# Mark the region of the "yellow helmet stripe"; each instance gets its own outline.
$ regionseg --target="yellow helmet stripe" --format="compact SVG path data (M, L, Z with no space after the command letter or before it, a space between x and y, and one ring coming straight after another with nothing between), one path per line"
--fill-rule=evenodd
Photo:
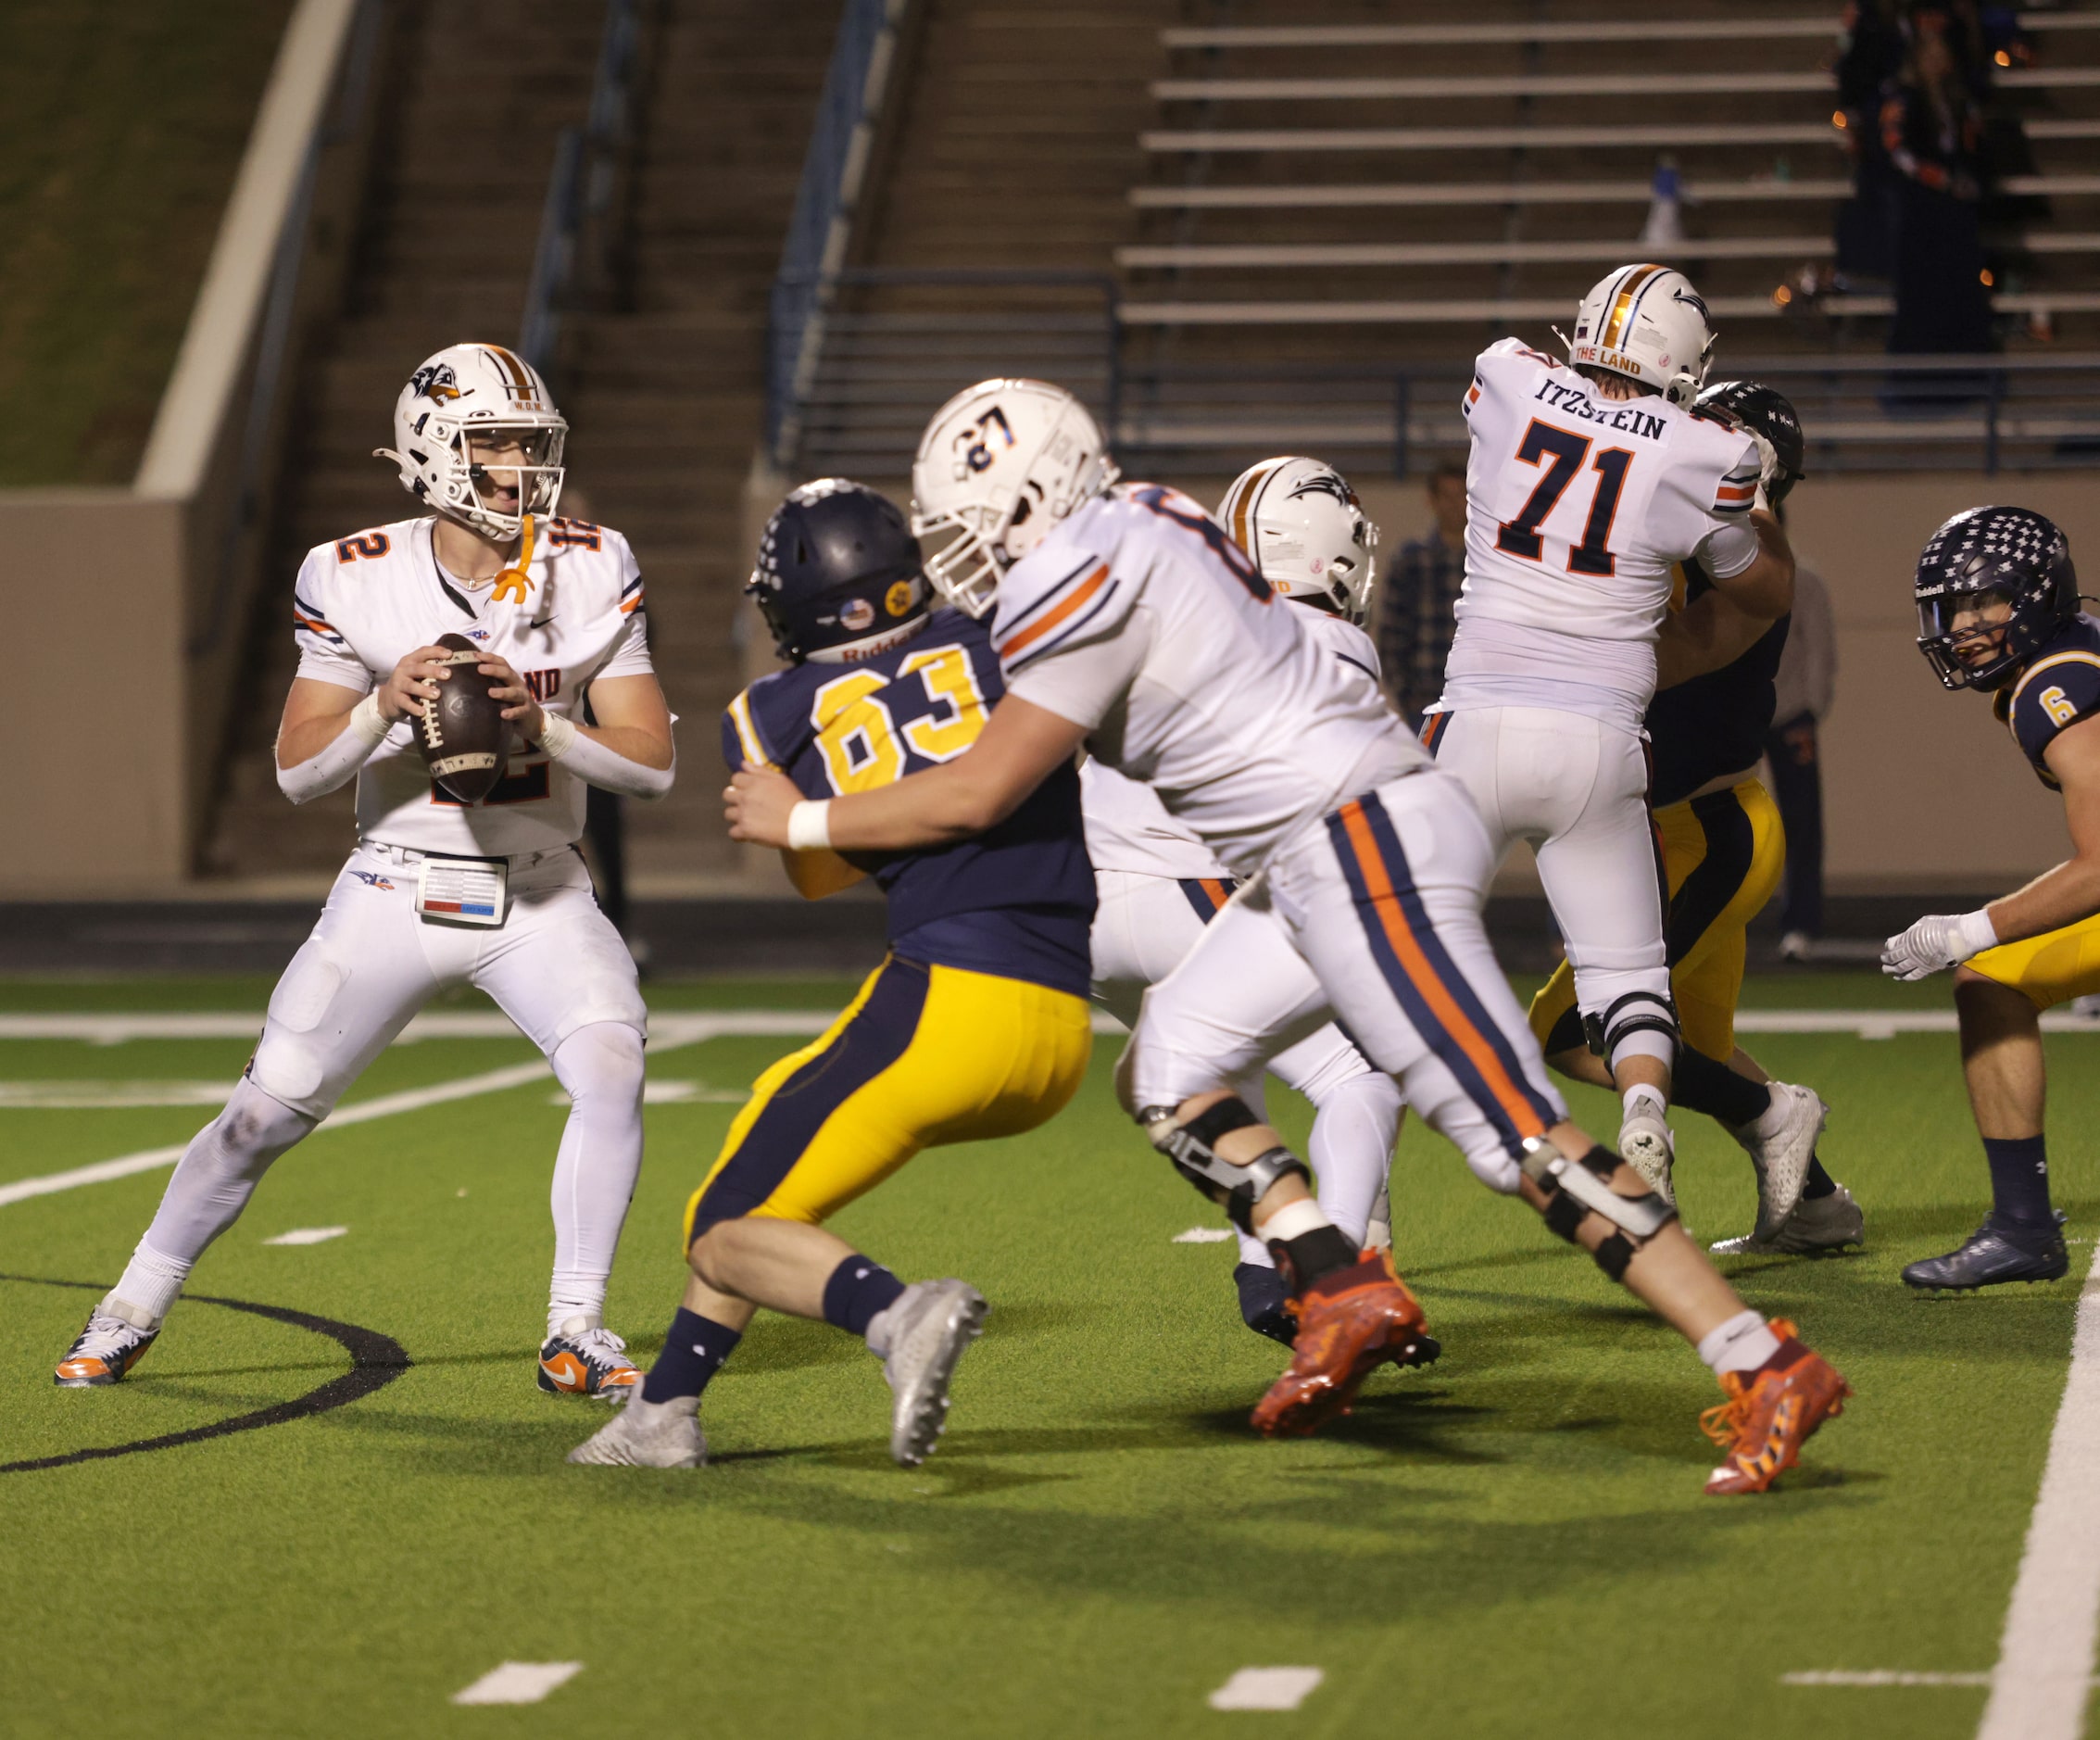
M1234 541L1251 556L1258 557L1250 521L1262 485L1277 467L1272 462L1251 473L1232 507L1228 531Z
M1644 264L1631 269L1613 302L1611 311L1598 343L1606 347L1619 347L1641 290L1651 279L1665 270L1661 265Z

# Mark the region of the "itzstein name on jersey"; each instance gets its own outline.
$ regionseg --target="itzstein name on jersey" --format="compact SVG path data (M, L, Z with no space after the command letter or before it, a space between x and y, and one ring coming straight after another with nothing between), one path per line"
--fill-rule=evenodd
M1754 561L1758 547L1748 519L1760 474L1757 450L1744 432L1654 396L1615 400L1566 364L1508 338L1481 352L1464 405L1470 434L1465 578L1456 610L1462 640L1467 621L1496 621L1592 641L1652 642L1668 608L1676 565L1697 556L1710 574L1729 579Z
M433 552L433 519L397 522L314 548L303 562L295 589L294 622L301 676L370 693L408 653L447 632L459 633L509 662L545 710L580 720L584 697L596 678L649 674L643 584L625 538L610 528L559 517L543 524L521 599L514 586L468 590L442 572ZM358 775L357 810L359 837L425 851L504 857L568 845L584 830L585 785L534 747L514 738L507 777L483 804L465 808L434 788L404 722L396 725Z

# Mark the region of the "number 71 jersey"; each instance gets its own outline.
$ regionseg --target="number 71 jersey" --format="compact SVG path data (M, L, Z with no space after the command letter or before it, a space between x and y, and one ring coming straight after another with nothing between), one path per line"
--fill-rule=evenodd
M733 700L723 716L723 749L732 771L746 763L782 770L807 797L819 800L873 789L959 757L975 741L1005 689L986 624L944 609L912 638L853 663L806 662L763 676ZM1085 930L1094 908L1094 879L1086 851L1077 771L1068 763L1052 772L1011 816L984 834L949 846L905 852L848 854L851 862L875 877L888 900L892 940L954 915L1017 908L1077 916L1078 994L1086 990ZM1010 973L1013 964L997 956L972 959L967 953L934 957L978 970Z
M1592 639L1652 641L1669 605L1675 565L1696 556L1723 579L1744 570L1757 552L1749 519L1761 470L1757 450L1744 432L1653 395L1610 399L1571 368L1511 338L1481 352L1465 402L1470 435L1465 584L1454 612L1462 627L1470 619L1505 622Z

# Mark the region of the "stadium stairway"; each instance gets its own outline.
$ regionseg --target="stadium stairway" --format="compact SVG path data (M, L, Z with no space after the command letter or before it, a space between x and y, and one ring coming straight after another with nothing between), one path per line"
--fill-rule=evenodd
M631 225L608 312L572 317L559 394L572 424L570 477L577 506L630 536L648 579L653 639L692 774L662 806L628 805L633 872L709 876L735 868L719 824L713 719L736 684L733 603L749 567L739 520L743 484L761 426L765 312L840 0L672 0L656 13L632 163ZM280 576L250 629L249 700L203 857L207 876L306 888L338 866L351 833L347 790L294 811L275 787L270 745L296 658L286 621L291 577L312 545L409 511L392 470L369 453L390 439L390 409L409 367L434 348L468 336L516 338L558 131L584 116L605 8L567 0L433 0L400 12L388 52L393 150L380 152L366 208L366 239L341 318L306 364L273 560ZM473 68L472 110L459 102L459 69Z

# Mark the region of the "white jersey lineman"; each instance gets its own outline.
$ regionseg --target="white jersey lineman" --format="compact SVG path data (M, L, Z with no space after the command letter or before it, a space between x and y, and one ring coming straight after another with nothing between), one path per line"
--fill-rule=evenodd
M1668 607L1674 565L1693 557L1721 580L1746 572L1761 550L1748 516L1759 485L1759 451L1744 433L1654 394L1613 399L1570 367L1509 338L1480 353L1465 407L1470 428L1465 574L1443 693L1422 726L1440 764L1464 781L1481 812L1497 863L1515 838L1529 841L1575 975L1578 1003L1613 1058L1650 1055L1668 1064L1676 1050L1662 923L1666 903L1649 824L1642 718L1655 686L1655 638Z
M1197 1093L1248 1078L1269 1057L1339 1016L1361 1050L1495 1189L1515 1191L1525 1144L1565 1118L1565 1110L1479 924L1491 858L1477 813L1457 780L1440 771L1364 675L1336 660L1299 611L1281 604L1243 553L1196 503L1168 488L1117 488L1077 508L1000 580L993 633L1011 693L1087 728L1093 755L1151 788L1235 876L1260 876L1226 905L1180 965L1149 991L1118 1080L1129 1110L1176 1106ZM1250 975L1246 961L1294 958L1297 973Z
M558 493L562 423L535 372L499 347L453 346L419 368L396 410L405 483L498 551L509 531L513 565L473 586L439 564L434 518L416 518L366 530L314 548L301 567L291 602L300 681L365 696L316 760L278 773L295 798L334 788L358 766L358 844L333 886L317 926L273 990L260 1040L223 1113L192 1141L132 1260L56 1376L62 1385L115 1382L150 1343L199 1255L237 1217L266 1169L328 1116L345 1091L435 993L462 983L482 988L547 1056L572 1103L554 1171L555 1261L539 1387L618 1400L640 1375L601 1320L606 1285L641 1162L645 1012L631 955L597 906L576 841L585 825L585 787L567 764L514 738L506 776L480 805L462 806L432 783L404 720L359 736L359 718L407 656L453 632L507 661L551 719L542 735L566 755L589 743L609 779L647 772L560 720L580 712L595 681L653 676L646 638L642 582L625 539L607 527L532 513ZM501 460L480 468L472 440L528 460L512 467L521 510L506 519L482 490L502 497Z

